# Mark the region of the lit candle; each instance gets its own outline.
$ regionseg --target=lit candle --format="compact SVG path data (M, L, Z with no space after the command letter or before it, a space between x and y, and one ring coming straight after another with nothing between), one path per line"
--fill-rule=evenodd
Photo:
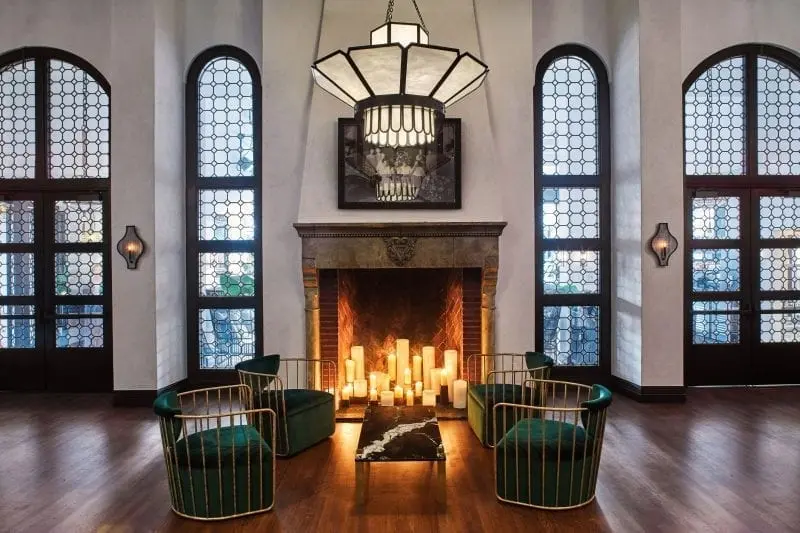
M353 396L356 398L363 398L367 397L367 379L355 379L353 386Z
M348 384L343 387L341 394L341 403L344 407L348 407L349 405L353 387L352 384Z
M369 387L372 389L377 389L377 376L373 371L369 376Z
M462 409L466 408L467 390L467 384L466 380L455 380L453 383L454 394L453 407L458 409Z
M356 345L351 347L351 359L355 361L355 379L365 379L364 356L364 351L363 346Z
M396 355L392 353L389 354L387 359L388 373L389 379L396 382Z
M449 375L455 379L457 379L458 373L458 354L457 350L448 349L444 351L444 366L447 370Z
M409 368L405 368L404 373L404 385L411 385L412 381L412 370Z
M431 371L435 364L435 348L432 346L425 346L422 348L423 368L423 376L422 378L425 389L431 389Z
M400 400L402 400L403 396L403 387L399 385L397 385L394 390L394 395L395 399Z
M430 390L434 390L438 396L440 390L441 384L440 380L442 369L438 368L432 368L430 374Z
M380 395L380 406L393 406L395 400L393 391L389 390L385 391L382 391Z
M396 380L398 380L404 375L405 369L409 367L409 339L397 339L396 343L397 363L397 376Z
M436 403L436 392L433 390L423 390L422 397L422 406L430 406L435 407Z
M369 401L372 402L377 402L377 399L378 393L376 388L371 388L373 389L370 389L369 397Z
M418 399L422 397L423 389L423 382L421 381L417 381L415 385L415 395Z
M409 388L406 392L406 406L413 406L414 404L414 391L410 389Z
M345 362L346 378L345 382L352 383L355 379L355 362L351 359L346 359Z
M418 355L414 355L412 359L413 363L413 378L414 382L422 380L422 357Z

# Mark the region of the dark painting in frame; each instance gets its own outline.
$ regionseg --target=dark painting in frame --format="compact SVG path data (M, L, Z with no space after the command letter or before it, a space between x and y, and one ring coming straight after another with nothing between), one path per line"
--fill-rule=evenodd
M461 120L457 118L445 118L434 143L428 145L413 147L378 147L364 142L359 119L354 118L340 118L338 124L338 209L461 209Z

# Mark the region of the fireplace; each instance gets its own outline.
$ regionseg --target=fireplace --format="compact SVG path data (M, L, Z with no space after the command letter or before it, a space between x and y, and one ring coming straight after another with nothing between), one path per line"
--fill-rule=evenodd
M494 299L498 269L499 238L505 222L478 223L316 224L312 223L294 224L302 240L303 279L305 298L306 358L327 359L337 362L340 391L348 381L345 364L353 346L363 346L364 372L387 372L388 357L397 351L397 339L408 339L409 368L414 355L422 355L424 346L432 346L435 351L435 368L445 367L444 350L457 351L456 377L477 378L464 375L466 356L475 353L490 353L494 351ZM482 368L484 376L490 369Z

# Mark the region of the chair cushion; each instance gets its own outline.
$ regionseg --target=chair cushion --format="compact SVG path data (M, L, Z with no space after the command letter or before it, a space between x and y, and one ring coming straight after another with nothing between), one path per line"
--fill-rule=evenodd
M181 465L196 468L202 468L204 459L206 468L218 468L221 457L223 468L231 466L233 461L238 465L256 462L260 460L265 461L267 457L271 458L271 449L255 428L249 425L238 425L205 430L191 434L187 437L179 439L175 444L178 460Z
M549 370L555 364L552 358L540 352L530 352L525 352L525 358L526 366L531 372L532 377L536 379L549 379ZM549 369L544 373L532 371L543 367Z
M283 392L287 416L291 416L320 405L330 402L334 402L334 396L327 392L307 389L285 389ZM274 390L263 392L257 397L256 408L270 408L275 410L278 417L284 415L282 403L278 400L280 391Z
M177 439L181 432L182 426L182 421L175 416L182 414L176 391L171 391L159 395L154 402L153 407L155 414L169 422L172 430L172 435L168 435L168 438Z
M582 424L592 436L598 431L601 420L600 413L609 407L612 401L612 394L607 388L601 385L593 384L589 400L580 403L580 407L589 409L581 413Z
M495 404L503 402L512 403L522 403L523 397L523 389L522 385L505 384L476 384L469 386L468 394L475 398L476 401L481 407L486 408L485 402L487 399L490 407ZM525 394L526 403L530 403L533 391L530 387L526 387Z
M235 365L235 369L253 373L273 375L276 375L279 369L280 363L280 354L272 354L259 356L240 362Z
M534 418L526 418L517 422L498 443L498 447L502 449L517 449L521 452L529 450L536 451L538 456L544 450L545 456L556 460L559 449L563 460L569 458L573 452L574 445L576 457L583 456L585 446L587 442L587 436L584 428L574 424L554 420Z

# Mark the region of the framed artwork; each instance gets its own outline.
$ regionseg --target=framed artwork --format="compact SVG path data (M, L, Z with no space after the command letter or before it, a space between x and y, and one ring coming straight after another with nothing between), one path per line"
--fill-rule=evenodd
M435 143L420 146L392 148L376 146L365 142L359 120L352 118L340 118L338 126L338 208L343 209L461 209L460 118L443 119L443 125Z

